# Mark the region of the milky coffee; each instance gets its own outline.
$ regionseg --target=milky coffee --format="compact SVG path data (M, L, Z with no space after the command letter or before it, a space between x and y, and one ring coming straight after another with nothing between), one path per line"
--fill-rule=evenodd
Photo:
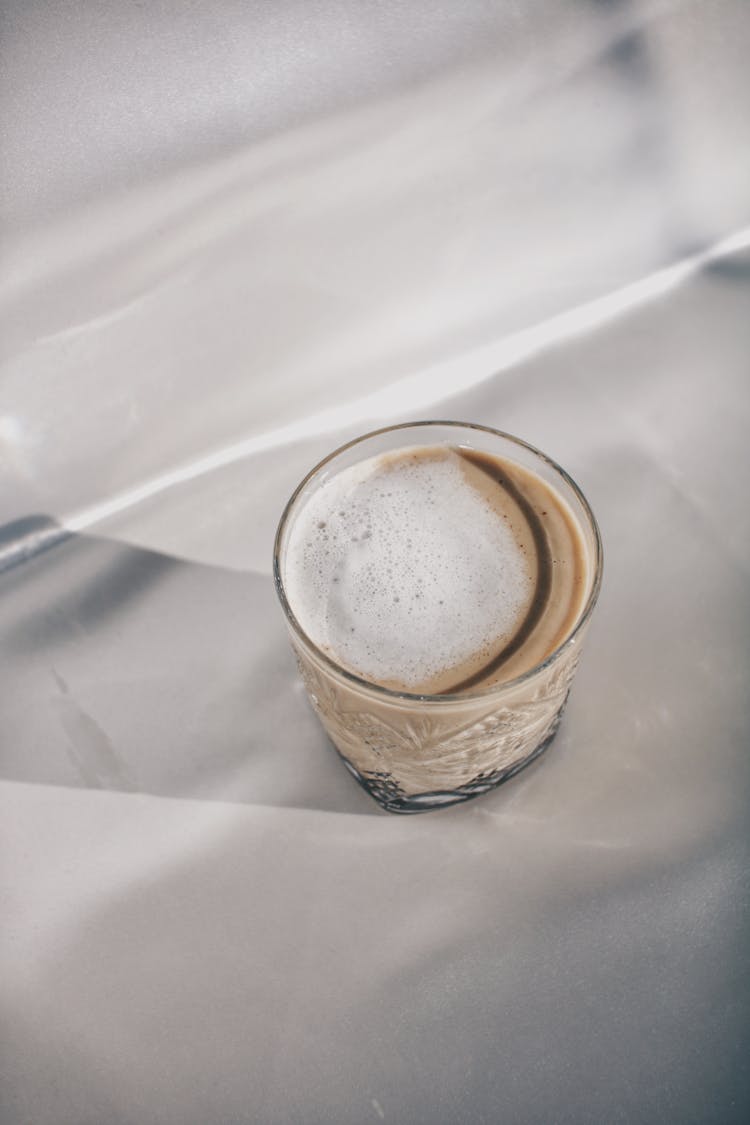
M480 426L449 422L420 422L378 430L348 444L327 457L299 485L281 518L274 553L274 577L302 677L318 716L349 769L380 804L391 811L419 811L461 801L493 788L538 755L553 738L562 714L601 579L601 545L594 517L576 484L542 454L509 435Z
M515 677L543 661L569 633L581 611L587 588L587 557L580 533L566 502L536 473L488 453L451 446L422 446L386 453L355 464L329 479L310 499L291 525L283 569L287 596L300 625L316 645L342 666L364 678L395 690L428 694L472 692Z

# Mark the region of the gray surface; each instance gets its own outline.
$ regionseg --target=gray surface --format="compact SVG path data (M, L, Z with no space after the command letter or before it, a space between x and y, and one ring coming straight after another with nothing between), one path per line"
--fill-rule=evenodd
M750 473L750 131L748 127L750 11L745 3L457 5L173 5L5 5L2 43L3 364L0 370L0 776L3 1125L297 1123L743 1123L750 1115L748 814ZM494 794L462 807L405 819L382 814L338 764L298 686L270 576L270 539L283 503L301 474L338 442L381 423L431 415L479 421L515 432L558 458L586 490L603 528L606 581L563 726L547 756Z

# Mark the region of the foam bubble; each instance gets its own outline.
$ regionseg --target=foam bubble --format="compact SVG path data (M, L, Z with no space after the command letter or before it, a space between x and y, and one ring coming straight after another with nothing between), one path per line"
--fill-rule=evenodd
M346 469L324 483L296 514L289 531L284 560L284 582L291 607L305 632L335 659L368 679L416 688L483 652L491 653L512 636L524 616L534 590L525 556L506 522L468 481L456 454L448 449L428 458L405 452L397 458L373 458Z

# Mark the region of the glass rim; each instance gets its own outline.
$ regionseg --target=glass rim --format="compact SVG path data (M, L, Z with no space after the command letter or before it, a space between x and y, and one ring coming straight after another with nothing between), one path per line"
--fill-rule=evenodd
M273 556L273 574L276 591L287 621L298 638L324 666L356 687L388 699L411 703L450 704L467 703L503 694L533 679L557 661L572 645L590 618L599 596L603 571L603 545L597 521L584 493L569 473L550 457L533 445L510 433L477 423L436 419L399 423L381 427L358 436L339 446L314 465L294 489L282 512L274 539ZM310 481L328 464L347 450L383 434L427 427L438 427L478 431L507 441L526 450L546 463L572 490L581 507L593 533L595 550L593 582L582 611L568 635L547 657L519 675L475 691L433 694L412 692L392 689L351 671L331 657L314 642L299 623L286 596L281 570L280 552L281 540L298 497Z

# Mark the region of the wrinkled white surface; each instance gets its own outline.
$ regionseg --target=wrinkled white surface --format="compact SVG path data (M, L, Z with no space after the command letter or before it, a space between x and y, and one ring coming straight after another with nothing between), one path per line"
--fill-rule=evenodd
M423 1122L744 1122L748 1116L748 621L750 369L750 11L744 2L606 3L255 3L17 3L4 5L0 69L3 249L0 285L0 558L18 563L0 575L0 681L2 1024L2 1125ZM467 806L407 819L380 813L336 760L299 687L269 575L271 539L283 503L303 473L332 446L379 423L433 416L474 420L512 431L550 452L581 482L602 524L606 583L564 723L550 753L502 789ZM35 514L75 532L51 548L50 522L12 523Z

